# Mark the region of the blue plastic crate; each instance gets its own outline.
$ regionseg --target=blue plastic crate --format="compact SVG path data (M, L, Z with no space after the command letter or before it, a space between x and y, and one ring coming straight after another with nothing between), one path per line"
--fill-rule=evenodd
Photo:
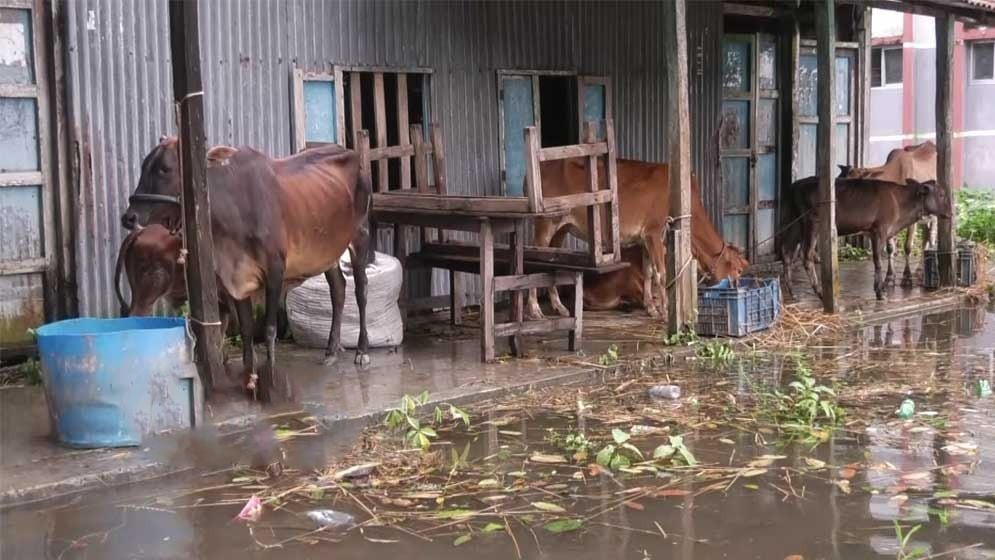
M780 313L780 293L779 280L775 278L740 278L737 287L733 287L728 279L724 280L713 286L699 289L698 298L697 334L707 336L743 336L749 333L769 328Z

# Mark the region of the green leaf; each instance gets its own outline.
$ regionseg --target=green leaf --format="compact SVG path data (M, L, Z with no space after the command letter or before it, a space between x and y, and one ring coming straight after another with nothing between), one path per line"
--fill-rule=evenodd
M623 455L616 455L611 458L609 468L612 470L618 470L623 468L627 468L631 466L631 462L629 458Z
M616 444L620 445L626 442L630 439L630 435L624 431L617 428L612 429L612 436Z
M432 438L437 438L438 436L436 432L433 428L427 426L420 429L420 432L426 436Z
M420 427L420 422L417 418L410 416L405 416L406 420L410 427L414 429L414 430L418 430Z
M435 513L435 517L438 519L461 519L474 516L475 512L474 511L462 508L452 509L442 510Z
M660 445L654 450L653 454L653 458L658 460L667 459L674 455L675 451L676 451L674 447L670 445Z
M540 510L545 512L556 513L563 513L567 510L558 505L547 502L532 502L531 505L536 508Z
M485 533L491 533L505 530L505 525L499 523L491 522L484 527L482 531Z
M443 420L444 416L443 415L443 411L437 406L434 411L434 420L436 424L440 424Z
M471 535L467 534L463 534L456 538L453 543L454 546L459 546L468 542L472 539Z
M615 451L615 446L609 445L599 451L596 457L596 462L600 465L605 467L609 467L610 463Z
M569 518L567 519L559 519L546 524L543 528L552 533L562 533L575 531L583 527L583 521L579 519L573 519Z

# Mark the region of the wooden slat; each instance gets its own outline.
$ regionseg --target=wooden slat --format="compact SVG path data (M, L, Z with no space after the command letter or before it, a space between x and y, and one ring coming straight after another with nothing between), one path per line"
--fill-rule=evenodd
M293 107L294 141L293 151L296 153L306 149L306 116L304 106L304 96L303 92L304 86L304 72L300 69L294 69L293 77L292 98Z
M550 161L574 158L605 155L608 150L605 143L589 143L583 144L543 148L539 152L539 161Z
M448 194L448 191L445 168L445 152L441 125L437 123L433 123L430 127L431 142L432 146L433 168L436 192L442 195Z
M515 224L515 230L510 236L510 262L512 275L520 277L525 273L524 255L525 231L523 219ZM524 293L519 289L513 292L511 315L513 321L520 323L524 320ZM524 341L518 336L511 336L510 343L512 353L519 358L524 355ZM497 291L496 280L493 290Z
M820 222L818 228L821 286L823 293L823 309L829 313L837 313L840 302L840 285L838 259L838 239L836 233L836 205L834 153L835 133L835 61L836 43L835 0L821 0L815 3L818 48L816 53L818 66L818 111L819 122L817 130L816 155L817 159L816 174L819 179L819 199L823 205L819 212Z
M549 197L544 199L543 204L545 210L553 212L570 210L577 207L590 206L612 202L612 193L606 189L593 192L579 193L554 197Z
M578 351L582 345L583 333L583 273L575 273L574 278L574 284L575 284L573 305L571 309L571 314L574 321L574 325L568 336L568 349L571 351Z
M471 274L480 274L478 254L470 255L444 254L422 251L410 254L404 263L405 268L414 268L420 266L424 266L449 270L455 270ZM526 274L553 272L589 273L602 274L623 269L629 266L627 262L614 263L595 267L588 265L575 265L560 263L555 263L544 260L531 260L526 258L525 263ZM495 273L505 276L510 274L508 249L495 253ZM479 247L473 247L479 254Z
M488 362L493 361L495 357L495 336L494 327L495 323L494 308L495 299L494 295L494 264L493 245L494 241L490 223L485 219L480 223L479 242L481 289L481 302L480 306L481 324L481 348L483 361Z
M415 149L413 145L409 144L407 145L389 146L370 149L368 157L370 161L379 161L397 158L406 158L401 161L408 161L407 158L415 155ZM407 188L410 191L410 182ZM410 171L409 173L409 181L410 179Z
M559 271L561 272L521 274L517 275L501 276L495 277L494 289L496 293L507 291L550 287L564 285L573 285L576 280L576 272Z
M30 171L26 172L6 172L0 173L0 187L7 186L38 185L42 185L44 180L43 173L35 171Z
M38 96L38 88L34 85L8 84L0 84L0 97L19 98L30 98Z
M412 210L465 211L483 214L496 213L528 213L528 200L521 197L491 197L440 195L429 193L411 193L394 191L387 193L375 193L373 199L373 209Z
M407 76L406 74L401 73L396 75L397 83L397 121L399 140L400 146L407 146L411 143L410 136L408 109L408 99ZM404 156L400 162L400 189L412 189L411 164L410 157Z
M602 259L603 247L602 224L600 208L592 205L587 208L588 230L588 249L592 263L598 264ZM590 154L587 158L586 170L588 178L588 196L597 196L599 190L598 171L598 157ZM583 122L582 140L592 146L596 139L596 130L592 122ZM608 153L606 144L600 144L606 148L604 153ZM610 201L611 194L610 189L607 193ZM548 208L545 201L544 199L544 208Z
M336 108L336 140L339 145L344 146L348 145L347 139L345 115L345 102L343 73L341 68L335 67L333 70L335 100Z
M538 130L534 127L527 127L524 132L524 143L526 168L525 179L525 194L528 200L530 210L537 212L543 210L543 201L539 155L540 146Z
M356 150L360 155L360 173L369 181L371 177L371 164L369 158L370 146L368 131L361 129L356 132L355 141L357 146Z
M47 271L48 261L45 257L36 258L16 261L0 261L0 275L5 275L22 274Z
M465 305L465 295L463 277L459 271L449 270L450 288L450 316L451 324L459 326L463 323L462 316L462 310Z
M621 258L621 245L619 215L618 192L617 151L613 121L610 117L604 122L606 142L609 150L607 157L607 180L611 201L606 210L610 225L608 233L609 239L609 244L612 248L613 262L619 262Z
M427 145L424 140L421 124L414 124L410 126L410 137L415 148L414 163L415 187L419 193L429 193L429 184L427 162Z
M599 266L592 266L586 253L582 251L562 248L526 246L524 255L527 262L534 263L543 263L553 266L573 267L587 271L604 272L626 267L622 262ZM476 253L476 245L466 242L449 241L444 243L426 243L423 247L423 252L443 255L458 255L469 256ZM509 246L501 244L495 244L495 251L500 259L509 259Z
M501 336L524 335L546 333L573 329L576 321L573 317L546 319L523 322L513 322L503 323L495 326L495 336Z
M350 92L351 122L353 137L349 140L352 142L351 147L358 150L359 144L357 137L359 131L363 129L362 119L361 90L361 74L358 72L350 72Z
M385 97L384 76L382 72L376 72L374 75L374 107L376 135L376 147L382 148L387 146L387 130ZM377 192L385 192L388 190L388 162L383 160L378 161Z

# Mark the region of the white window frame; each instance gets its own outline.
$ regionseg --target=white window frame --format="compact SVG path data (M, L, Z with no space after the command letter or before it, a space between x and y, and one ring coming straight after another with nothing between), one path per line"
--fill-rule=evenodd
M995 51L995 41L991 40L979 40L970 42L970 55L968 63L970 66L970 84L995 84L995 68L993 68L993 78L975 78L975 68L974 57L975 49L980 46L987 46L991 48ZM993 52L993 66L995 66L995 52Z
M903 80L898 82L888 83L886 79L887 74L885 65L886 61L885 53L889 50L894 50L903 51L904 47L900 45L885 45L872 47L872 56L875 49L879 51L881 74L881 84L876 86L872 85L871 89L875 90L894 89L900 89L903 87L904 79L904 66L902 71ZM904 52L903 54L903 65L904 63Z

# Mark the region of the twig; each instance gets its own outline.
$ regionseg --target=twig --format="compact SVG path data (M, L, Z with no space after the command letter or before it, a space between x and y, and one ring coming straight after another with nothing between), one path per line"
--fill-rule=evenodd
M520 548L516 538L507 520L507 517L503 517L505 528L506 532L512 540L516 550L517 559L521 560L522 556Z

